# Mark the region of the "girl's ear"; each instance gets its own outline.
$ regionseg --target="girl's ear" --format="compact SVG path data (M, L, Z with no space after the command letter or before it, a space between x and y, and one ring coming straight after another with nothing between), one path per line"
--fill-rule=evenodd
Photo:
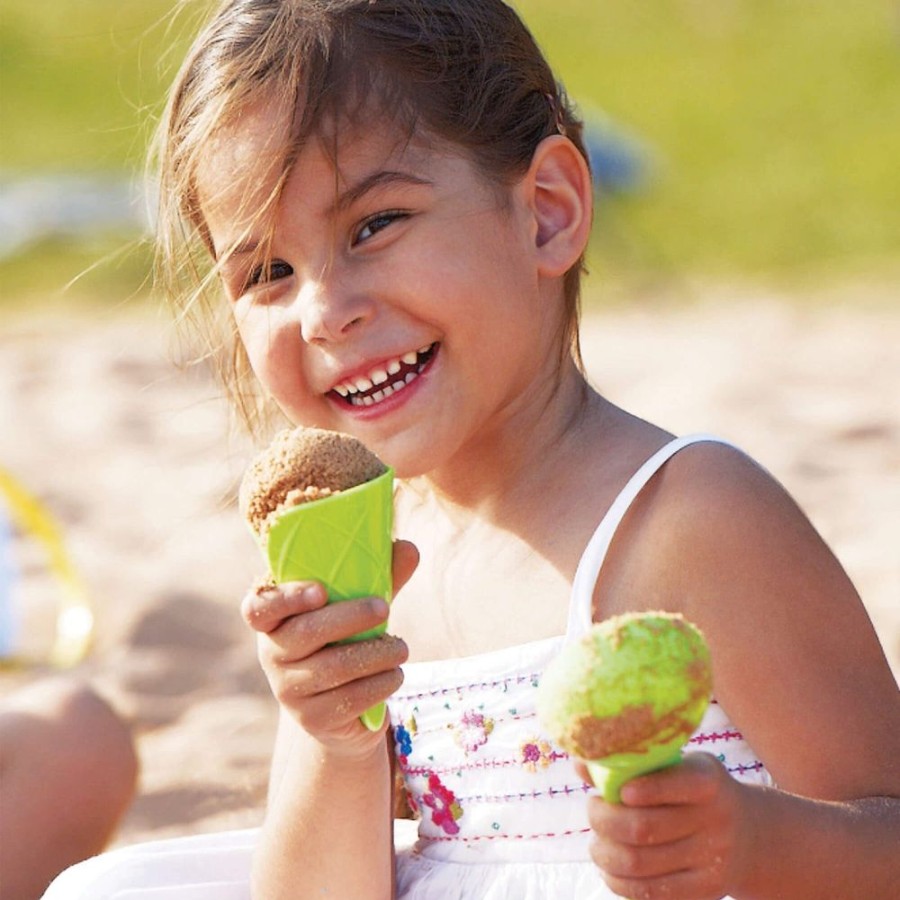
M539 272L546 277L562 276L578 261L586 246L592 224L593 188L590 173L583 157L573 143L561 135L554 135L543 139L534 152L525 182L536 226L535 241Z

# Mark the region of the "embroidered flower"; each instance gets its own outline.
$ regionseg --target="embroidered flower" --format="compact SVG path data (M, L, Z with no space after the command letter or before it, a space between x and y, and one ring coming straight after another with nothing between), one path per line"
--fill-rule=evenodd
M414 818L420 818L420 810L418 801L411 790L407 789L405 793L407 804Z
M405 723L397 725L394 729L394 736L397 759L401 766L405 766L412 751L412 738L416 735L418 730L415 717L411 715Z
M428 792L422 795L422 803L432 810L431 817L433 822L447 834L454 835L458 833L460 829L456 822L463 815L463 811L452 791L444 785L433 771L428 778Z
M546 741L535 739L523 741L520 747L521 761L524 768L533 773L537 772L538 767L545 768L550 764L554 757L554 753L550 744Z
M408 757L412 750L412 737L408 729L403 725L397 725L394 731L394 735L397 759L401 766L405 766L408 761Z
M494 720L473 710L465 711L454 730L455 742L467 753L474 752L486 743L489 735L494 727Z

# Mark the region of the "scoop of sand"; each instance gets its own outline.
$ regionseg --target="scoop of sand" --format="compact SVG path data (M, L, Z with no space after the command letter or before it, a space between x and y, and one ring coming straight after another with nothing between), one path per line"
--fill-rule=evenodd
M274 519L287 508L320 499L369 481L383 474L387 468L373 453L358 440L346 434L321 429L300 427L279 432L268 447L251 462L241 483L239 501L242 513L256 534L264 535Z

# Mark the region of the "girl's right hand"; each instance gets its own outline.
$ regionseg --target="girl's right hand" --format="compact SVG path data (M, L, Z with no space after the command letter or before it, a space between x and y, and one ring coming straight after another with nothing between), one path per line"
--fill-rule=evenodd
M318 582L290 582L247 594L240 609L247 624L257 632L258 654L263 671L278 702L306 732L324 746L348 755L367 752L383 743L383 730L369 732L358 719L367 708L387 699L402 684L403 676L399 666L409 657L403 639L387 635L368 640L344 644L334 643L387 621L389 606L382 598L364 598L327 604L326 589ZM417 564L419 555L411 543L400 541L394 543L393 570L395 592L409 579Z

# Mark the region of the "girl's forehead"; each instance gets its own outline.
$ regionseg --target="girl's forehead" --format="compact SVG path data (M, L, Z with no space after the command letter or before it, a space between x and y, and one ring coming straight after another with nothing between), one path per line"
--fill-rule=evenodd
M262 210L270 208L280 182L286 174L293 182L302 184L305 193L322 194L323 200L357 178L383 167L399 165L410 170L428 169L430 160L460 154L442 142L419 135L408 136L389 122L370 119L365 122L327 128L305 141L286 173L285 166L290 150L289 122L275 110L261 106L245 112L231 124L220 129L198 161L196 172L197 195L203 215L215 238L216 224L227 220L238 231L251 226Z
M284 152L286 133L273 116L262 110L245 113L234 123L219 129L197 156L194 172L194 186L202 217L216 243L221 223L229 220L239 230L250 225L249 211L264 207L277 182Z
M202 206L227 192L227 187L248 180L259 182L277 177L288 141L287 125L282 117L263 107L257 107L245 111L231 122L220 127L196 156L196 183Z
M427 168L431 160L461 155L459 150L442 141L421 134L408 136L383 120L371 118L363 124L329 125L307 139L294 158L289 133L289 123L284 115L267 106L261 106L246 112L218 131L198 160L196 179L198 198L203 209L224 203L233 207L237 200L242 209L261 208L286 173L286 160L291 156L289 177L305 184L308 190L333 190L358 177L384 166L397 165L412 169Z

